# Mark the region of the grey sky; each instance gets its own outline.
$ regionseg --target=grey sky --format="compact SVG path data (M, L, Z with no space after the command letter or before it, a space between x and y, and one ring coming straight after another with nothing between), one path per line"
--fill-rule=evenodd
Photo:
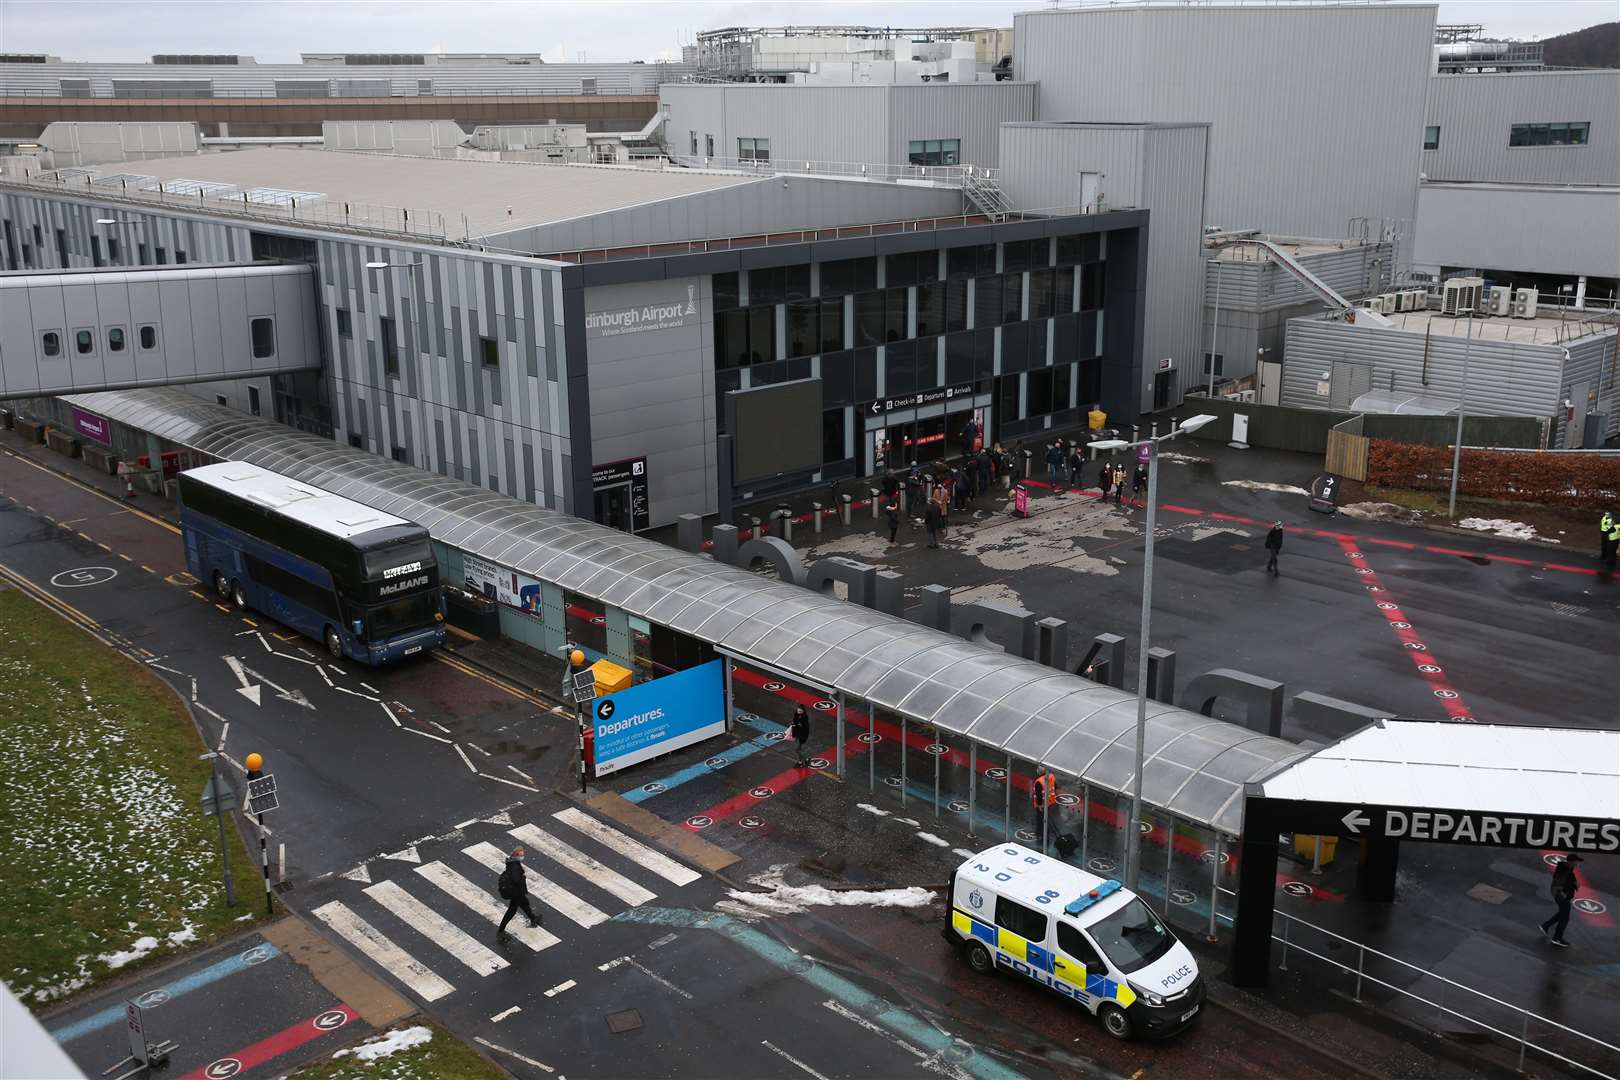
M144 60L157 53L241 53L265 62L296 62L299 51L539 51L551 60L678 58L680 45L701 30L739 24L1011 25L1014 12L1046 6L1030 0L887 0L881 3L840 0L754 0L744 3L709 0L546 2L513 3L502 0L372 0L348 3L307 0L0 0L0 50L47 52L69 60ZM1495 35L1531 38L1551 36L1615 18L1615 0L1441 0L1439 22L1478 22Z

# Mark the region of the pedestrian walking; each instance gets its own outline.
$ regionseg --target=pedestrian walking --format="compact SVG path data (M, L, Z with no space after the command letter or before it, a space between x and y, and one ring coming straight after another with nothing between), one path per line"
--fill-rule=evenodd
M1064 460L1064 455L1060 446L1055 442L1048 445L1045 457L1048 470L1049 485L1055 491L1061 491L1061 471Z
M975 459L975 467L977 471L979 480L979 489L981 493L989 493L993 485L993 466L989 453L981 448L978 452Z
M1077 490L1083 488L1083 479L1084 457L1081 445L1077 443L1070 448L1068 464L1068 481L1071 488Z
M1617 555L1620 551L1620 517L1611 510L1605 512L1600 519L1600 550L1601 558L1607 570L1612 572L1616 569Z
M1568 943L1564 938L1571 911L1571 907L1578 885L1573 864L1583 861L1579 855L1567 852L1554 867L1549 893L1557 905L1556 913L1541 924L1541 930L1551 943L1557 947L1568 948Z
M1133 498L1140 498L1148 485L1148 468L1146 464L1139 463L1135 468L1132 479L1132 486Z
M925 524L928 538L927 547L936 549L939 545L938 540L939 534L944 522L944 517L938 498L929 502L925 512Z
M808 760L805 752L810 733L810 725L809 714L801 703L795 708L790 725L790 734L796 743L797 751L796 765L802 768L808 766Z
M1035 846L1044 851L1043 837L1049 809L1056 802L1056 793L1055 778L1044 765L1040 765L1031 787L1032 830L1036 837Z
M1125 469L1122 464L1116 464L1113 468L1113 484L1115 501L1116 505L1122 505L1124 487L1126 478Z
M913 463L904 482L906 512L914 519L921 516L922 503L924 490L920 464Z
M521 910L527 918L530 928L537 928L542 924L530 905L522 862L526 851L521 845L512 850L498 881L498 891L501 898L508 901L508 907L497 931L497 940L501 940L508 936L506 928L516 912Z
M1108 496L1111 485L1112 473L1112 467L1108 462L1103 461L1099 473L1099 485L1101 493L1101 500L1106 501Z
M900 523L900 509L898 499L892 494L888 499L884 507L889 529L889 543L893 546L897 541L897 534Z
M1275 521L1268 533L1264 542L1268 553L1266 572L1274 576L1278 575L1278 561L1283 541L1283 527L1281 521Z

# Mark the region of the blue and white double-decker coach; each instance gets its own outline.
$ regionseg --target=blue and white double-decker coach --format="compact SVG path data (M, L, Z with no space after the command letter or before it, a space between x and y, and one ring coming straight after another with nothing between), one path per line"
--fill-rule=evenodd
M348 657L370 665L386 664L443 644L446 632L437 564L428 533L422 526L245 462L224 462L183 471L179 477L182 529L190 572L239 609L254 609L324 644L334 658Z

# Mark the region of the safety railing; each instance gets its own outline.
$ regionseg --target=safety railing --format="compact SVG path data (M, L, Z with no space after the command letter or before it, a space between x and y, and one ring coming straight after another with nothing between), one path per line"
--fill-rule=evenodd
M969 176L994 181L997 177L997 169L973 165L921 165L825 161L786 157L771 158L765 160L672 154L671 159L675 164L688 168L743 172L760 175L805 174L884 181L925 181L953 187L961 187Z
M532 98L541 97L657 98L656 83L675 81L670 78L660 78L648 89L618 88L515 87L511 86L479 87L438 87L422 92L413 87L408 91L391 87L382 94L356 94L346 88L335 92L305 94L290 94L272 89L214 88L205 93L197 93L187 88L141 90L121 89L115 93L69 92L33 87L0 87L0 98L43 99L53 101L84 101L107 102L149 100L284 100L291 101L336 100L346 101L426 97ZM307 79L313 83L321 82L321 77L293 76L276 76L289 80ZM415 81L412 77L398 77L401 82Z
M1518 1068L1522 1073L1527 1053L1531 1050L1605 1080L1617 1080L1615 1072L1607 1072L1534 1040L1531 1024L1540 1025L1543 1031L1533 1034L1544 1041L1547 1034L1560 1033L1570 1037L1575 1045L1613 1054L1615 1063L1620 1066L1620 1047L1423 967L1414 964L1279 910L1276 915L1282 922L1282 934L1272 933L1271 938L1283 946L1278 969L1287 971L1290 952L1301 953L1328 964L1355 978L1352 999L1360 1004L1364 983L1373 983L1435 1011L1437 1022L1450 1017L1519 1046ZM1413 987L1431 979L1438 988L1433 998L1375 975L1368 970L1369 957L1418 976ZM1355 966L1350 965L1299 943L1301 930L1318 934L1356 950ZM1504 1010L1518 1030L1513 1030L1464 1011L1461 1006L1471 1002L1478 1013L1485 1004ZM1235 899L1236 894L1222 887L1219 891Z

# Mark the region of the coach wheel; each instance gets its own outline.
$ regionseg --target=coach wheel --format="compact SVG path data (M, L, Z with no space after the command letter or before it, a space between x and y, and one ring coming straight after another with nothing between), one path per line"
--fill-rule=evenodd
M1130 1020L1123 1009L1115 1005L1109 1004L1102 1007L1100 1015L1104 1027L1108 1034L1117 1039L1128 1040L1132 1033L1132 1025Z
M230 584L230 594L232 602L237 610L244 610L248 607L245 595L239 583L233 580Z
M228 599L230 594L229 587L227 580L220 571L215 571L213 578L213 586L216 593L221 599Z
M968 962L974 971L980 974L992 974L995 968L994 961L986 947L982 943L975 942L969 945L967 956Z
M334 628L327 626L324 637L326 646L330 654L336 659L342 659L344 654L340 636Z

